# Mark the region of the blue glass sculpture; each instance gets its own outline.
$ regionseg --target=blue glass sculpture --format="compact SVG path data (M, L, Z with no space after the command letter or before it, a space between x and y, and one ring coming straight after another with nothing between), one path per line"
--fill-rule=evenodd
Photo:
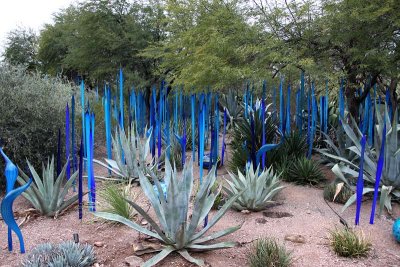
M392 231L393 235L398 243L399 241L400 243L400 217L396 219L393 225Z
M1 214L4 221L8 227L8 247L9 251L12 251L12 230L16 234L19 240L20 244L20 249L21 253L25 253L24 243L22 234L14 218L13 213L12 207L14 200L28 188L32 182L32 178L25 185L15 189L13 189L18 175L18 169L6 155L0 147L0 154L2 155L6 162L5 174L7 183L6 186L6 195L2 201L0 207Z

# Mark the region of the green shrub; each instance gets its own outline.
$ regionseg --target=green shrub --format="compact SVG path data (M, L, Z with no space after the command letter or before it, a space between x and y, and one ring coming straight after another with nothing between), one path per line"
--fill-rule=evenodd
M95 261L95 255L94 250L92 246L87 244L83 245L81 244L77 244L71 241L67 241L56 245L49 243L42 244L33 249L32 251L22 263L22 267L32 267L55 266L73 266L86 267L91 266Z
M291 253L287 251L283 245L278 244L276 240L269 238L261 238L256 241L252 246L247 257L248 263L250 267L286 267L291 265L292 259Z
M334 202L342 204L345 204L347 201L353 194L352 190L345 184L343 186L339 193L337 195L334 201L333 200L336 192L337 186L337 184L341 181L335 181L331 183L326 185L323 192L324 199L328 201Z
M268 152L267 159L268 157L268 163L276 166L284 164L288 166L289 162L292 162L300 158L305 157L308 150L308 147L306 138L306 134L301 134L297 131L294 131L289 134L285 136L281 145L277 148Z
M369 240L368 241L362 232L357 232L353 229L349 228L342 228L340 229L336 228L329 232L330 236L329 238L331 247L333 248L334 252L340 256L345 257L362 257L367 256L372 247L372 245Z
M303 157L296 160L295 162L291 163L287 172L286 177L284 179L289 182L293 182L297 184L306 185L315 185L321 182L324 178L324 177L318 165L318 163Z
M41 162L45 161L48 156L57 152L58 134L59 128L64 136L65 106L71 99L75 87L65 83L58 79L44 78L35 73L28 75L23 67L15 67L2 63L0 67L0 134L1 140L4 150L12 161L22 169L26 168L26 159L29 159L33 166L37 167L41 166ZM4 164L0 160L0 169L4 169ZM0 181L6 180L1 178Z

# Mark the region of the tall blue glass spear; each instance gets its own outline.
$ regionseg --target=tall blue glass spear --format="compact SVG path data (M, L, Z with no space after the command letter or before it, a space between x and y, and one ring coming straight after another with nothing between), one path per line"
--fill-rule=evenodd
M82 125L83 139L85 140L86 137L85 136L86 133L85 128L85 95L84 93L85 89L84 80L82 79L80 88L81 100L81 106L82 112L81 110L82 120ZM84 144L84 157L86 157L86 149Z
M223 124L224 122L223 129L223 139L222 143L221 160L221 165L222 167L224 163L225 147L225 139L226 131L227 115L226 109L224 106L224 119Z
M191 117L192 135L192 160L195 161L195 133L196 135L195 126L196 128L195 121L195 108L196 98L196 94L192 94L191 97Z
M66 135L65 139L66 155L67 165L66 174L68 181L70 178L70 138L70 119L69 106L67 102L66 109L66 114L65 118L66 122L65 135Z
M325 125L324 132L327 133L328 133L328 127L329 117L328 119L329 113L329 96L328 89L329 91L328 84L328 79L326 82L325 103L325 107L324 111L325 117Z
M279 125L281 133L284 134L285 128L284 124L285 122L285 113L284 115L285 109L284 99L283 90L283 82L281 78L279 87L280 95L280 100L279 117Z
M363 173L364 156L366 141L366 137L364 134L361 140L361 152L359 173L357 181L356 192L356 209L355 224L359 226L359 221L361 209L363 190L364 186Z
M81 220L83 216L83 211L82 213L83 207L83 163L83 149L84 151L83 144L83 133L82 135L80 144L79 155L79 162L78 185L78 211L79 215L78 216L80 220Z
M71 104L71 134L72 140L71 138L72 148L72 159L73 171L74 173L77 169L76 155L75 146L75 99L74 95L72 95Z
M266 142L265 123L265 105L266 87L266 82L264 79L263 84L262 91L261 108L261 112L262 130L262 146L264 146ZM264 170L265 166L265 161L266 153L263 153L262 158L262 167Z
M286 112L286 123L285 132L286 134L290 134L291 130L291 118L290 103L291 103L290 99L291 91L291 86L289 82L287 90L287 95Z
M124 96L123 89L124 91L123 80L123 73L122 68L120 68L119 73L119 89L120 93L119 97L120 103L120 118L119 122L121 129L124 129Z

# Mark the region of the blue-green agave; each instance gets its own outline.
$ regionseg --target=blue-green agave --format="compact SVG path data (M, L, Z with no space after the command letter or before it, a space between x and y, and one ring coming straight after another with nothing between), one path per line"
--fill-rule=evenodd
M139 170L139 176L141 187L151 204L157 218L157 220L152 219L147 212L134 202L128 201L132 206L151 226L153 230L149 230L132 221L117 215L103 212L96 212L95 215L102 218L119 222L124 224L139 232L160 240L164 247L158 254L144 263L143 267L153 266L169 255L170 253L175 251L190 262L200 266L204 266L204 261L191 256L188 251L206 251L233 247L237 244L234 242L224 242L208 244L208 242L227 235L239 229L242 226L235 226L206 235L206 234L222 217L237 199L240 195L240 192L228 200L218 212L216 212L205 227L198 228L203 225L204 220L209 213L219 192L212 192L212 188L216 179L215 172L216 168L215 165L204 179L195 197L193 211L191 217L189 215L190 200L193 186L193 173L192 160L189 160L185 166L180 179L178 178L176 169L172 170L171 165L167 159L165 173L165 183L167 188L166 197L162 194L158 194L148 178ZM157 177L152 176L158 192L163 192Z

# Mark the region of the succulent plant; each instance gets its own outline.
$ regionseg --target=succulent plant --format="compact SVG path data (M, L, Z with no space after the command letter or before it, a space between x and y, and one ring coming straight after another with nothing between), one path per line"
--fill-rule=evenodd
M345 204L348 200L353 194L353 191L349 188L344 183L339 180L336 180L326 185L324 189L323 194L325 200L342 204Z
M167 159L165 171L165 182L167 190L166 197L162 194L157 194L148 178L139 170L139 177L141 186L145 194L149 200L156 214L157 220L152 219L147 212L134 202L128 201L132 206L151 226L153 230L149 230L127 219L117 215L103 212L99 212L93 213L99 217L115 221L122 223L142 233L157 239L161 241L164 246L161 252L144 263L143 267L155 265L166 257L172 252L176 251L183 257L190 262L200 266L204 266L204 261L191 256L187 251L206 251L234 247L235 242L225 242L208 244L208 242L229 234L239 229L241 226L235 226L206 235L206 234L221 218L237 199L241 195L238 194L229 199L219 211L217 211L204 228L199 229L198 226L203 224L204 220L208 214L217 196L211 189L216 179L215 173L216 167L214 166L207 176L204 178L199 190L195 197L193 211L189 222L189 209L191 194L193 186L193 171L192 160L188 161L185 166L180 179L177 176L176 170L173 170ZM159 192L163 192L161 186L157 178L152 175L154 182Z
M147 139L143 142L137 134L135 125L133 122L126 136L124 129L117 129L115 133L115 137L112 138L113 154L115 160L105 159L105 163L95 159L92 161L106 168L119 177L118 179L132 180L135 181L139 179L139 170L146 175L149 175L149 170L156 170L157 163L155 163L148 165L146 159L150 150L150 140L152 132L151 128L147 134ZM95 176L98 178L108 179L105 177Z
M101 190L100 193L101 198L104 200L105 204L102 210L111 213L117 214L125 218L130 219L134 217L137 214L133 208L127 203L125 199L129 198L131 194L129 193L130 185L128 184L122 188L112 182L105 184L104 189Z
M54 244L48 243L42 244L33 249L32 251L22 263L22 267L42 267L46 266L57 267L86 267L91 266L95 261L95 255L93 247L91 245L85 244L84 245L75 243L71 241L67 241L59 244Z
M247 257L249 266L252 267L287 267L291 265L292 261L292 255L284 246L279 244L276 240L269 238L260 238L253 244L251 248Z
M218 107L222 115L224 111L224 108L226 108L228 117L227 129L235 128L237 122L242 119L243 114L244 110L243 106L241 106L233 90L229 90L228 94L222 96L220 100L220 104L222 104Z
M33 207L43 215L51 217L55 216L78 200L78 193L67 199L65 199L69 190L72 186L78 175L78 171L72 174L69 180L63 185L66 180L66 175L65 177L66 170L69 165L66 163L58 177L55 180L54 160L53 156L51 162L47 162L46 168L43 164L43 173L41 178L28 160L28 167L33 178L34 182L22 195L33 205ZM23 185L29 182L29 177L21 170L19 171L20 175L16 180L22 185Z
M315 185L321 182L324 178L320 168L319 167L318 163L312 160L307 159L306 157L302 157L293 162L289 167L285 177L284 176L285 180L289 182L293 182L297 184L306 185Z
M224 186L223 189L227 194L231 198L240 192L244 191L237 199L233 205L233 208L237 210L247 210L258 211L266 208L267 205L273 203L273 199L284 187L280 185L279 175L274 174L273 168L271 167L261 172L259 167L255 170L250 166L244 176L238 169L238 174L237 176L229 172L232 181L226 180L228 186Z

